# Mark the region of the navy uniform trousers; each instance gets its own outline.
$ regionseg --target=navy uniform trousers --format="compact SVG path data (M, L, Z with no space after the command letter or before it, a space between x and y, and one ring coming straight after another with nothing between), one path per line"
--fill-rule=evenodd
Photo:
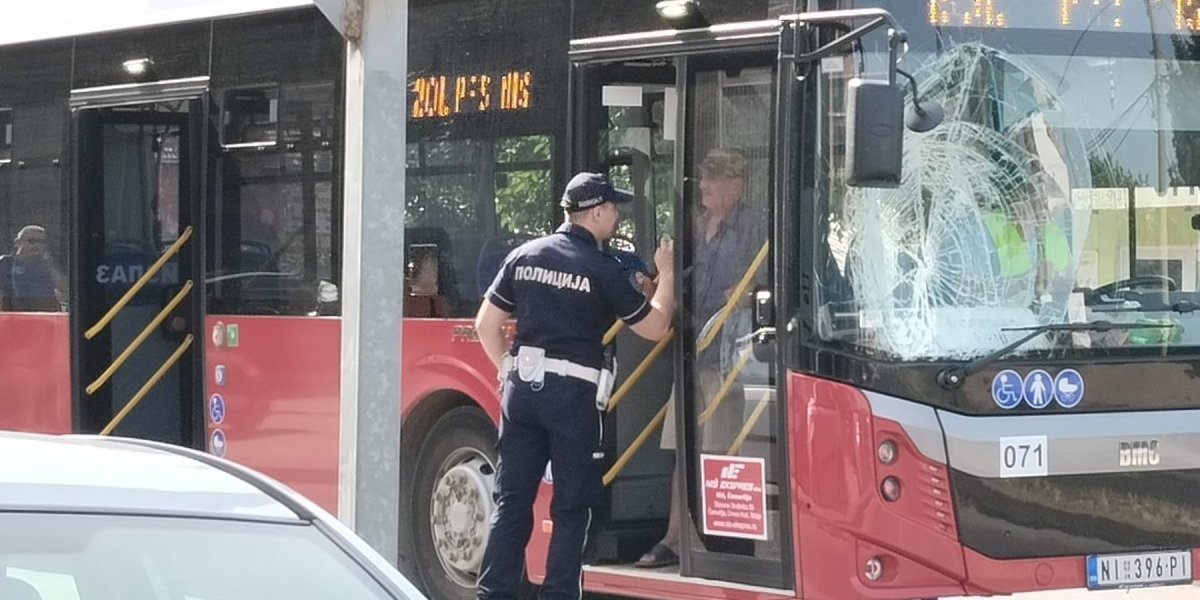
M535 391L530 383L521 381L514 371L505 383L502 398L503 416L498 444L499 460L495 494L497 504L480 573L477 599L482 600L514 600L524 574L525 549L533 528L533 503L548 460L552 463L553 493L551 507L553 527L544 583L540 592L540 600L578 600L581 596L581 563L594 508L603 491L602 474L603 456L600 452L603 414L597 410L595 402L596 385L579 379L546 374L541 389Z

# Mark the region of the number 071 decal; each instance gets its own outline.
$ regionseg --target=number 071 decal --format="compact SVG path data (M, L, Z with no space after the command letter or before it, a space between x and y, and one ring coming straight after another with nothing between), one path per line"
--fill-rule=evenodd
M1018 437L1000 437L1000 478L1020 477L1045 476L1048 474L1049 450L1046 436L1022 436Z

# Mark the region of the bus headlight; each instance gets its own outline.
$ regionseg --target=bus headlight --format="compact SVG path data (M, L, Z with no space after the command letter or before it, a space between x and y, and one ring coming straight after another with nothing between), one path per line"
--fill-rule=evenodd
M877 581L881 579L883 575L883 562L880 557L871 557L865 562L864 569L864 576L871 581Z
M881 492L886 501L894 502L900 498L901 494L901 485L899 479L892 476L888 476L881 482Z
M896 444L891 440L885 440L878 445L877 452L877 456L880 462L886 465L892 465L896 460L898 452Z

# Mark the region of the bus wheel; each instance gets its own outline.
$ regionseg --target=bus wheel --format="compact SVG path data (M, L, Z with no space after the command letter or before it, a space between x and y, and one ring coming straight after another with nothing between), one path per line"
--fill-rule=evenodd
M430 430L419 454L416 472L411 531L415 532L416 559L427 596L447 600L474 599L476 579L486 545L490 520L494 507L492 496L494 485L496 432L491 419L483 412L473 407L458 407L444 414Z

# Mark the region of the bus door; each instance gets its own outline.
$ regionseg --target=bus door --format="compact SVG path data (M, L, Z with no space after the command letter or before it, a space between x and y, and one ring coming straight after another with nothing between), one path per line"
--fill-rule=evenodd
M682 575L779 588L791 588L789 528L786 523L788 491L783 439L785 435L776 400L774 358L754 342L753 299L757 290L770 290L774 96L776 63L774 51L685 57L681 72L683 94L681 199L676 226L681 273L679 314L680 344L675 373L676 404L673 416L680 468L686 473L685 502L689 517L681 539Z
M633 191L637 200L623 207L623 217L609 249L626 267L632 277L637 273L653 276L654 254L659 235L672 235L676 187L674 175L678 104L676 67L672 59L595 64L577 70L573 88L577 113L573 122L583 125L573 132L573 170L605 172L619 188ZM603 529L595 533L594 563L630 563L658 540L669 513L669 490L674 461L672 452L659 448L656 438L637 447L636 440L665 404L672 386L671 341L660 349L624 328L614 338L618 366L617 393L605 424L605 453L614 460L624 455L621 465L609 467L606 479L609 494ZM629 377L644 360L649 366L631 382Z
M618 230L613 251L620 258L653 265L654 247L663 235L677 239L679 317L670 342L660 348L625 330L616 337L619 374L605 432L614 464L605 476L610 507L593 564L615 561L627 566L662 539L673 501L681 517L680 565L667 566L684 576L786 589L791 587L789 527L785 523L787 492L780 421L775 401L774 358L753 352L751 302L756 290L769 289L772 126L776 51L764 49L762 53L674 56L586 63L575 71L572 168L606 171L618 186L632 190L637 197ZM622 574L661 577L662 570L621 569ZM671 494L671 480L677 473L683 493Z
M122 104L85 92L73 95L75 161L72 210L73 241L72 248L72 311L75 430L143 438L194 447L203 445L202 348L203 250L201 176L203 95L171 97L146 88L142 102Z

